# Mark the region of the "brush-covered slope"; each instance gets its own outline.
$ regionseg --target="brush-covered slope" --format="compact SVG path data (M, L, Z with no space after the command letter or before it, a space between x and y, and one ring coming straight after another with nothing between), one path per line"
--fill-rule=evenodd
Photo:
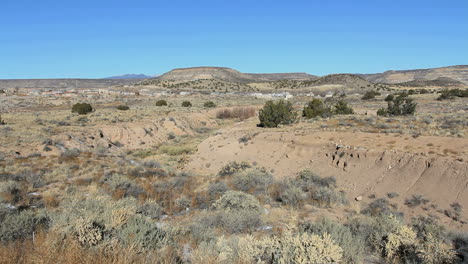
M396 85L411 87L435 87L433 86L440 87L463 87L467 85L462 82L458 81L448 77L440 77L434 80L416 80L400 83Z
M417 80L434 80L441 77L448 77L461 82L468 84L468 65L459 65L455 66L451 66L438 68L422 69L409 70L391 71L387 71L382 73L370 74L362 74L361 76L374 83L382 83L393 84L412 81Z

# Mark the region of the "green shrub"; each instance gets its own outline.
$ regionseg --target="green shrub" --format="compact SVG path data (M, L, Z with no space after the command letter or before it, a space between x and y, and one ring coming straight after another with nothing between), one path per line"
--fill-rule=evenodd
M395 97L394 96L393 94L388 94L386 98L385 99L386 103L387 102L393 101Z
M329 234L320 235L305 233L295 234L288 232L280 236L266 237L258 241L252 240L253 243L243 242L242 240L243 247L253 249L253 256L252 260L259 259L263 261L260 263L271 263L275 264L286 263L308 263L312 264L335 263L342 263L343 249L335 243Z
M248 209L241 209L237 210L220 210L212 212L208 212L207 214L202 216L197 222L198 228L204 229L215 228L220 228L225 231L229 233L236 233L249 232L253 231L259 227L263 224L262 218L262 214L260 211Z
M225 176L229 176L234 174L240 171L244 170L248 168L251 168L251 165L245 161L239 162L233 161L235 162L230 162L223 167L221 169L218 173L218 176L224 177Z
M299 228L301 232L305 232L322 236L329 234L333 241L343 249L343 259L344 263L362 263L366 252L365 242L363 237L358 235L354 235L349 227L333 221L329 220L325 218L322 218L315 222L307 222L300 225Z
M40 229L44 229L48 227L49 223L49 219L44 211L22 210L24 211L5 212L0 215L0 242L5 243L11 242L17 240L22 240L32 236L34 231L35 233Z
M297 117L297 113L294 111L292 103L288 101L280 100L276 102L270 101L266 102L264 106L259 112L259 118L260 122L259 127L267 127L269 128L274 127L278 127L278 125L286 125L291 124L295 121Z
M264 170L256 169L251 169L253 170L248 170L237 173L233 175L232 182L233 186L238 190L245 192L256 193L265 192L270 184L272 184L273 180L273 176L269 173Z
M192 107L192 105L190 101L183 101L181 105L183 107Z
M168 104L166 100L159 100L156 102L156 106L167 106Z
M388 200L385 198L380 198L371 202L368 206L368 207L362 210L361 213L373 216L394 214L394 211L390 208L390 204Z
M93 109L91 105L86 103L77 103L72 106L72 113L77 113L81 115L86 115L88 113L93 111Z
M202 234L203 232L210 233L213 228L220 228L229 233L239 233L248 231L252 231L261 226L263 222L262 220L263 210L258 200L252 195L238 191L226 191L221 197L210 206L212 210L201 215L190 228L193 236L197 237L198 240L205 240L206 235Z
M456 97L468 97L468 89L463 90L459 89L445 89L440 92L441 93L437 100L441 100L452 99Z
M375 98L376 96L381 95L379 92L373 91L367 91L361 99L364 100L376 99Z
M377 110L377 115L380 116L387 116L387 110L383 109L385 108L381 108Z
M152 219L158 219L163 216L164 212L163 208L155 201L146 201L144 204L139 207L138 208L137 213L139 213Z
M273 194L273 198L277 201L283 204L296 208L300 208L303 204L307 197L303 191L301 187L297 186L294 182L288 181L284 181L284 182L276 184L276 188Z
M413 99L400 95L396 97L391 101L388 101L388 105L386 110L382 108L377 111L377 115L382 116L389 116L412 115L415 113L416 109L417 103L415 103Z
M302 170L298 175L298 179L303 182L307 184L310 184L322 187L332 188L336 188L336 178L334 177L321 177L313 172L309 170Z
M314 205L321 207L332 207L339 204L343 204L347 203L345 192L336 190L336 179L333 177L327 177L323 178L307 170L306 170L298 174L297 179L290 180L276 185L272 194L274 199L279 202L296 207L300 207L303 203L307 201Z
M129 106L125 105L120 105L115 108L119 110L125 111L130 109Z
M143 217L133 216L120 228L117 231L116 237L126 246L136 246L142 249L157 249L162 247L171 243L171 240L169 234L161 229L156 222L149 221Z
M208 188L208 194L211 200L217 199L221 196L227 191L229 190L229 187L223 182L217 182L215 183L211 183Z
M354 110L349 106L348 105L344 100L339 100L334 106L334 108L333 113L337 115L345 115L354 114Z
M239 191L226 191L223 196L214 203L211 206L213 210L250 210L254 211L261 212L262 208L258 200L252 195Z
M332 112L330 108L331 107L326 106L320 99L313 99L312 101L308 102L308 103L304 108L302 113L303 117L307 118L322 117L326 117L331 116Z
M412 197L407 199L405 199L405 205L406 205L411 208L417 207L418 206L422 204L426 204L430 201L429 200L425 198L421 195L412 195Z
M205 102L203 106L206 108L212 108L216 107L216 104L212 101L209 101Z

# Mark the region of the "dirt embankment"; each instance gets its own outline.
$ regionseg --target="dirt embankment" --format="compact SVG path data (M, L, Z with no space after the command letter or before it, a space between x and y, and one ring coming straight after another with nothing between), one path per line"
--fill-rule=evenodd
M378 197L387 197L388 193L396 192L398 196L390 201L399 204L399 209L411 215L423 207L411 208L404 205L406 199L416 195L421 195L429 200L425 209L425 213L439 214L443 219L443 210L450 208L450 204L457 202L468 209L468 170L467 153L462 151L468 149L468 140L464 138L442 137L426 137L422 136L417 138L388 134L333 132L309 132L301 128L285 130L269 130L257 128L253 129L252 124L240 123L234 127L222 130L216 135L199 144L198 151L187 165L185 170L216 174L222 166L231 161L245 161L268 168L277 177L294 177L297 172L308 168L322 176L335 176L339 185L349 195L350 201L359 196L363 197L363 203L372 202L367 196L374 194ZM467 210L462 211L465 220L468 216Z

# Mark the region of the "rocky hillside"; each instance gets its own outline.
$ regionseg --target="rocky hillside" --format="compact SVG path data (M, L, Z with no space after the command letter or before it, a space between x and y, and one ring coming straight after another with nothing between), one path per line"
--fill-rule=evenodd
M448 77L440 77L434 80L416 80L400 83L396 85L411 87L429 87L433 86L438 87L463 87L467 85L462 82L458 81Z
M332 85L342 85L348 88L354 89L358 89L369 88L374 87L374 84L371 83L362 77L357 75L351 74L331 74L319 78L315 80L310 81L311 86Z
M359 74L364 78L373 83L384 83L393 84L412 81L417 80L434 80L440 77L448 77L461 82L468 85L468 65L456 65L458 66L453 66L437 68L425 69L406 70L394 71L387 71L383 73L369 74Z
M308 80L316 78L315 76L304 73L283 73L261 74L243 73L230 68L220 67L194 67L192 68L181 68L172 70L154 79L161 80L184 82L190 81L212 79L217 79L230 82L239 83L267 82L285 79L296 80Z

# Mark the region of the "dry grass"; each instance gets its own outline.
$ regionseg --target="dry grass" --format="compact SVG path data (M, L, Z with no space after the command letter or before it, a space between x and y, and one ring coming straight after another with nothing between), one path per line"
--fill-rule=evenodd
M255 116L257 111L255 107L234 107L236 108L231 108L221 109L216 112L216 118L223 119L237 118L241 120L241 121Z
M33 264L63 263L76 264L116 264L139 263L174 263L178 261L178 253L171 247L164 248L158 251L141 253L132 247L122 247L115 245L109 248L98 248L98 249L82 247L77 241L68 239L62 240L56 235L50 232L46 234L41 232L36 235L34 241L30 240L15 243L7 245L0 245L0 264L14 264L18 263Z

